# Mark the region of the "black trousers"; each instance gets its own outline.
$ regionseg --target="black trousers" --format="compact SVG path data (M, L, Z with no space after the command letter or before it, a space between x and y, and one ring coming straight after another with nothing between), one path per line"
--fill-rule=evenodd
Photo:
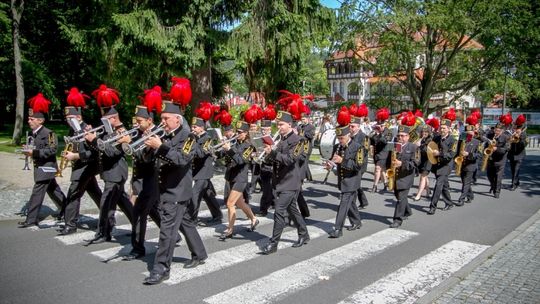
M359 207L363 208L369 205L367 198L362 188L362 186L361 185L357 191L357 195L359 203ZM361 173L360 179L362 179L362 177L363 173Z
M408 202L408 200L409 188L405 189L394 189L394 194L397 200L394 214L393 219L394 222L402 223L404 218L412 215L412 211Z
M489 161L487 166L487 170L486 172L488 179L490 183L491 189L494 189L495 193L500 193L505 166L506 161L504 162L496 163Z
M39 223L39 212L43 203L44 198L46 192L55 204L59 210L63 210L65 204L66 198L60 187L56 181L54 177L52 179L41 181L35 183L30 198L28 206L28 211L26 221L28 223Z
M107 237L110 237L113 228L115 224L115 213L117 204L129 220L132 225L133 223L133 206L128 196L124 190L124 185L125 181L119 182L111 182L105 181L105 184L100 205L99 226L97 231Z
M302 216L302 217L306 218L310 216L310 211L306 201L303 195L303 193L301 189L300 191L297 198L298 208Z
M160 227L161 219L158 211L159 195L157 181L155 183L142 180L142 188L138 195L133 208L133 218L131 238L132 252L143 254L145 254L145 246L144 246L147 224L147 217L150 216L157 226Z
M472 190L473 178L474 173L476 170L472 171L462 171L461 173L462 189L461 194L459 200L460 201L468 200L471 201L474 199L474 194Z
M80 214L80 201L85 191L86 191L91 198L99 209L102 196L102 192L99 186L95 175L89 174L83 174L79 180L72 181L68 190L65 211L65 225L68 227L75 228Z
M519 174L522 161L521 159L519 160L510 160L510 165L512 177L512 187L516 187L519 186L520 183L519 178Z
M223 216L220 206L215 196L215 191L212 186L210 180L206 179L204 180L195 180L193 188L193 200L194 206L196 210L195 219L197 219L201 201L204 199L210 211L213 218L222 218ZM214 190L214 196L209 194Z
M341 193L340 201L336 217L335 226L335 230L341 230L343 227L347 215L352 225L359 224L361 220L358 208L356 204L357 194L356 190L353 192L347 192Z
M444 174L440 175L436 175L436 183L433 192L430 205L430 208L436 208L438 202L441 197L441 193L442 194L442 198L446 205L453 205L450 194L449 187L449 182L448 178L449 178L447 174Z
M262 212L267 212L270 207L273 203L274 196L273 192L272 181L272 172L266 171L261 171L261 176L260 174L262 193L260 204L260 209L258 209Z
M201 239L196 229L196 223L191 219L195 213L194 205L189 200L181 202L161 202L159 206L161 221L160 232L159 236L158 249L156 253L152 272L163 274L169 272L172 261L174 251L177 238L177 231L180 230L184 235L193 259L206 259L207 255Z
M285 221L285 217L289 216L293 221L298 231L298 236L307 236L308 234L307 228L304 220L300 213L296 204L297 197L299 192L297 191L283 191L276 193L275 207L274 218L273 233L270 239L271 243L276 243L280 240L283 229L288 225Z

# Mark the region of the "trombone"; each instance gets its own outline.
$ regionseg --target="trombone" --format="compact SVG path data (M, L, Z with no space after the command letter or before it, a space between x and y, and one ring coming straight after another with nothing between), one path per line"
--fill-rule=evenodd
M122 145L122 149L126 155L133 155L133 153L140 151L147 147L145 143L144 145L144 142L153 136L157 136L161 139L166 133L164 127L165 125L162 123L156 127L156 129L150 132L143 134L140 139L130 144L124 143Z
M134 137L138 136L139 132L138 128L140 127L137 124L133 126L133 128L127 131L123 131L116 135L110 138L105 140L101 139L97 139L97 146L100 151L104 150L106 145L108 144L112 144L112 146L116 146L120 143L117 141L126 136Z

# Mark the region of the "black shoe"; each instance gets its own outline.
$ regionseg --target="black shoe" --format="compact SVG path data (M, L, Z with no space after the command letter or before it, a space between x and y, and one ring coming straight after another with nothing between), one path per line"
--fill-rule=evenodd
M69 235L77 232L77 228L73 227L69 227L67 226L57 232L59 232L59 235Z
M256 219L255 223L251 225L249 229L247 230L251 232L255 231L256 228L259 224L260 223L258 219Z
M122 260L127 261L131 261L136 259L140 259L144 257L145 255L145 253L133 252L133 251L129 253L129 254L122 257Z
M495 192L494 194L494 198L499 199L500 195L500 193L499 192Z
M262 253L266 255L271 254L276 252L278 247L278 244L273 242L270 242L262 249Z
M144 279L143 284L148 285L154 285L159 284L165 280L169 279L169 274L168 272L164 274L154 273L150 273L150 276Z
M234 234L233 232L227 233L226 231L224 232L219 236L219 240L221 241L225 241L227 238L231 238L232 239Z
M401 226L401 222L395 221L393 223L388 226L391 228L397 228Z
M329 234L329 238L338 238L342 236L343 235L342 230L334 230L330 233Z
M443 211L447 211L453 208L453 204L446 204L446 205L443 209Z
M84 240L87 242L86 246L93 244L98 244L111 241L111 236L106 236L100 233L96 233L94 238L89 240Z
M293 248L297 248L302 246L308 244L309 240L310 242L310 237L308 236L301 236L303 237L299 237L298 241L292 245Z
M358 229L360 229L362 227L362 223L360 222L356 224L349 227L347 227L348 232L349 231L352 231Z
M458 200L458 202L454 203L456 206L460 207L464 205L464 201L462 200Z
M36 223L29 223L25 221L20 221L22 222L18 222L18 228L25 228L33 226L38 226L38 224Z
M369 191L372 193L376 192L377 190L377 185L373 185L371 190Z
M188 269L189 268L194 268L205 263L205 260L197 259L192 259L188 264L184 265L184 268Z
M434 207L430 208L430 209L427 213L428 215L432 215L435 214L436 208L432 208Z
M517 185L513 185L509 190L511 191L515 191L516 190L518 186Z
M268 211L260 211L254 214L257 216L264 217L266 217L268 213Z

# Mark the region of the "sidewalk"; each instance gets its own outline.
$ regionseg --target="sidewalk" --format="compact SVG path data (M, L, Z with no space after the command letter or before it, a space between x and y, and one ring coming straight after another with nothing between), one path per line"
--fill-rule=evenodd
M441 304L454 303L540 303L540 211L496 244L487 250L476 259L421 299L418 303L436 303Z

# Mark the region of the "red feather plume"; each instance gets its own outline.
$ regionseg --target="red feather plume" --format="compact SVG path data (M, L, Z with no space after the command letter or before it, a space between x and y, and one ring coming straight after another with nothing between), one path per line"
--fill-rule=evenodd
M119 103L118 91L114 90L116 89L108 88L105 84L101 84L98 89L94 90L92 94L96 100L99 107L110 107L115 105Z
M206 101L202 101L199 105L195 110L195 115L205 121L207 121L211 119L214 112L214 108L212 104L210 102Z
M510 113L506 113L508 114L502 115L500 116L499 121L505 125L506 126L508 126L512 124L512 117Z
M515 125L520 126L524 124L525 124L526 120L525 116L522 114L521 114L516 118L515 123Z
M91 98L87 95L79 91L77 87L72 87L68 93L67 91L68 95L66 101L68 106L79 107L83 108L86 107L86 100L90 99Z
M277 114L275 110L273 105L272 104L268 104L264 110L263 112L264 114L264 119L269 120L275 120Z
M47 99L45 98L42 93L38 93L37 95L33 97L28 100L28 104L33 111L34 112L48 113L49 109L49 105L52 103Z
M402 121L401 119L401 124L407 126L412 126L415 124L416 120L416 116L410 111L403 115Z
M466 123L470 125L476 125L478 123L478 119L476 115L474 115L474 113L472 114L466 118Z
M450 108L442 117L442 118L447 119L453 122L454 120L455 122L456 116L455 110L454 108Z
M216 115L215 115L214 119L220 124L223 126L227 126L231 125L232 121L232 117L228 111L223 109L223 110Z
M243 116L245 121L250 124L255 123L263 117L263 111L258 105L254 104L249 109L245 111Z
M347 107L343 106L340 110L337 115L337 121L340 126L345 126L349 124L351 120L351 115Z
M482 117L482 115L479 110L476 110L470 114L472 115L470 116L475 116L479 121Z
M376 113L376 120L379 121L384 121L388 119L390 115L388 108L380 108Z
M173 84L170 91L169 96L174 103L178 104L184 108L189 104L192 98L192 92L189 79L176 77L173 76L172 79Z
M286 90L281 90L277 91L281 94L280 98L276 102L276 104L280 105L280 108L292 114L294 120L300 120L302 113L310 114L310 109L303 104L303 99L307 99L312 101L314 99L313 95L309 95L303 96L290 92Z
M418 117L422 118L423 116L423 112L421 110L417 109L414 113L415 116Z
M438 118L434 117L435 118L428 119L426 122L426 124L430 125L434 130L438 130L440 126L440 122Z
M368 112L369 112L367 107L365 103L363 103L358 107L356 115L358 117L364 117L368 116Z
M162 91L161 87L156 85L152 88L144 91L145 95L143 101L143 105L147 107L148 111L151 112L155 111L158 114L160 114L162 109Z
M350 105L348 109L351 116L356 116L357 114L358 109L358 105L354 103L351 105Z

